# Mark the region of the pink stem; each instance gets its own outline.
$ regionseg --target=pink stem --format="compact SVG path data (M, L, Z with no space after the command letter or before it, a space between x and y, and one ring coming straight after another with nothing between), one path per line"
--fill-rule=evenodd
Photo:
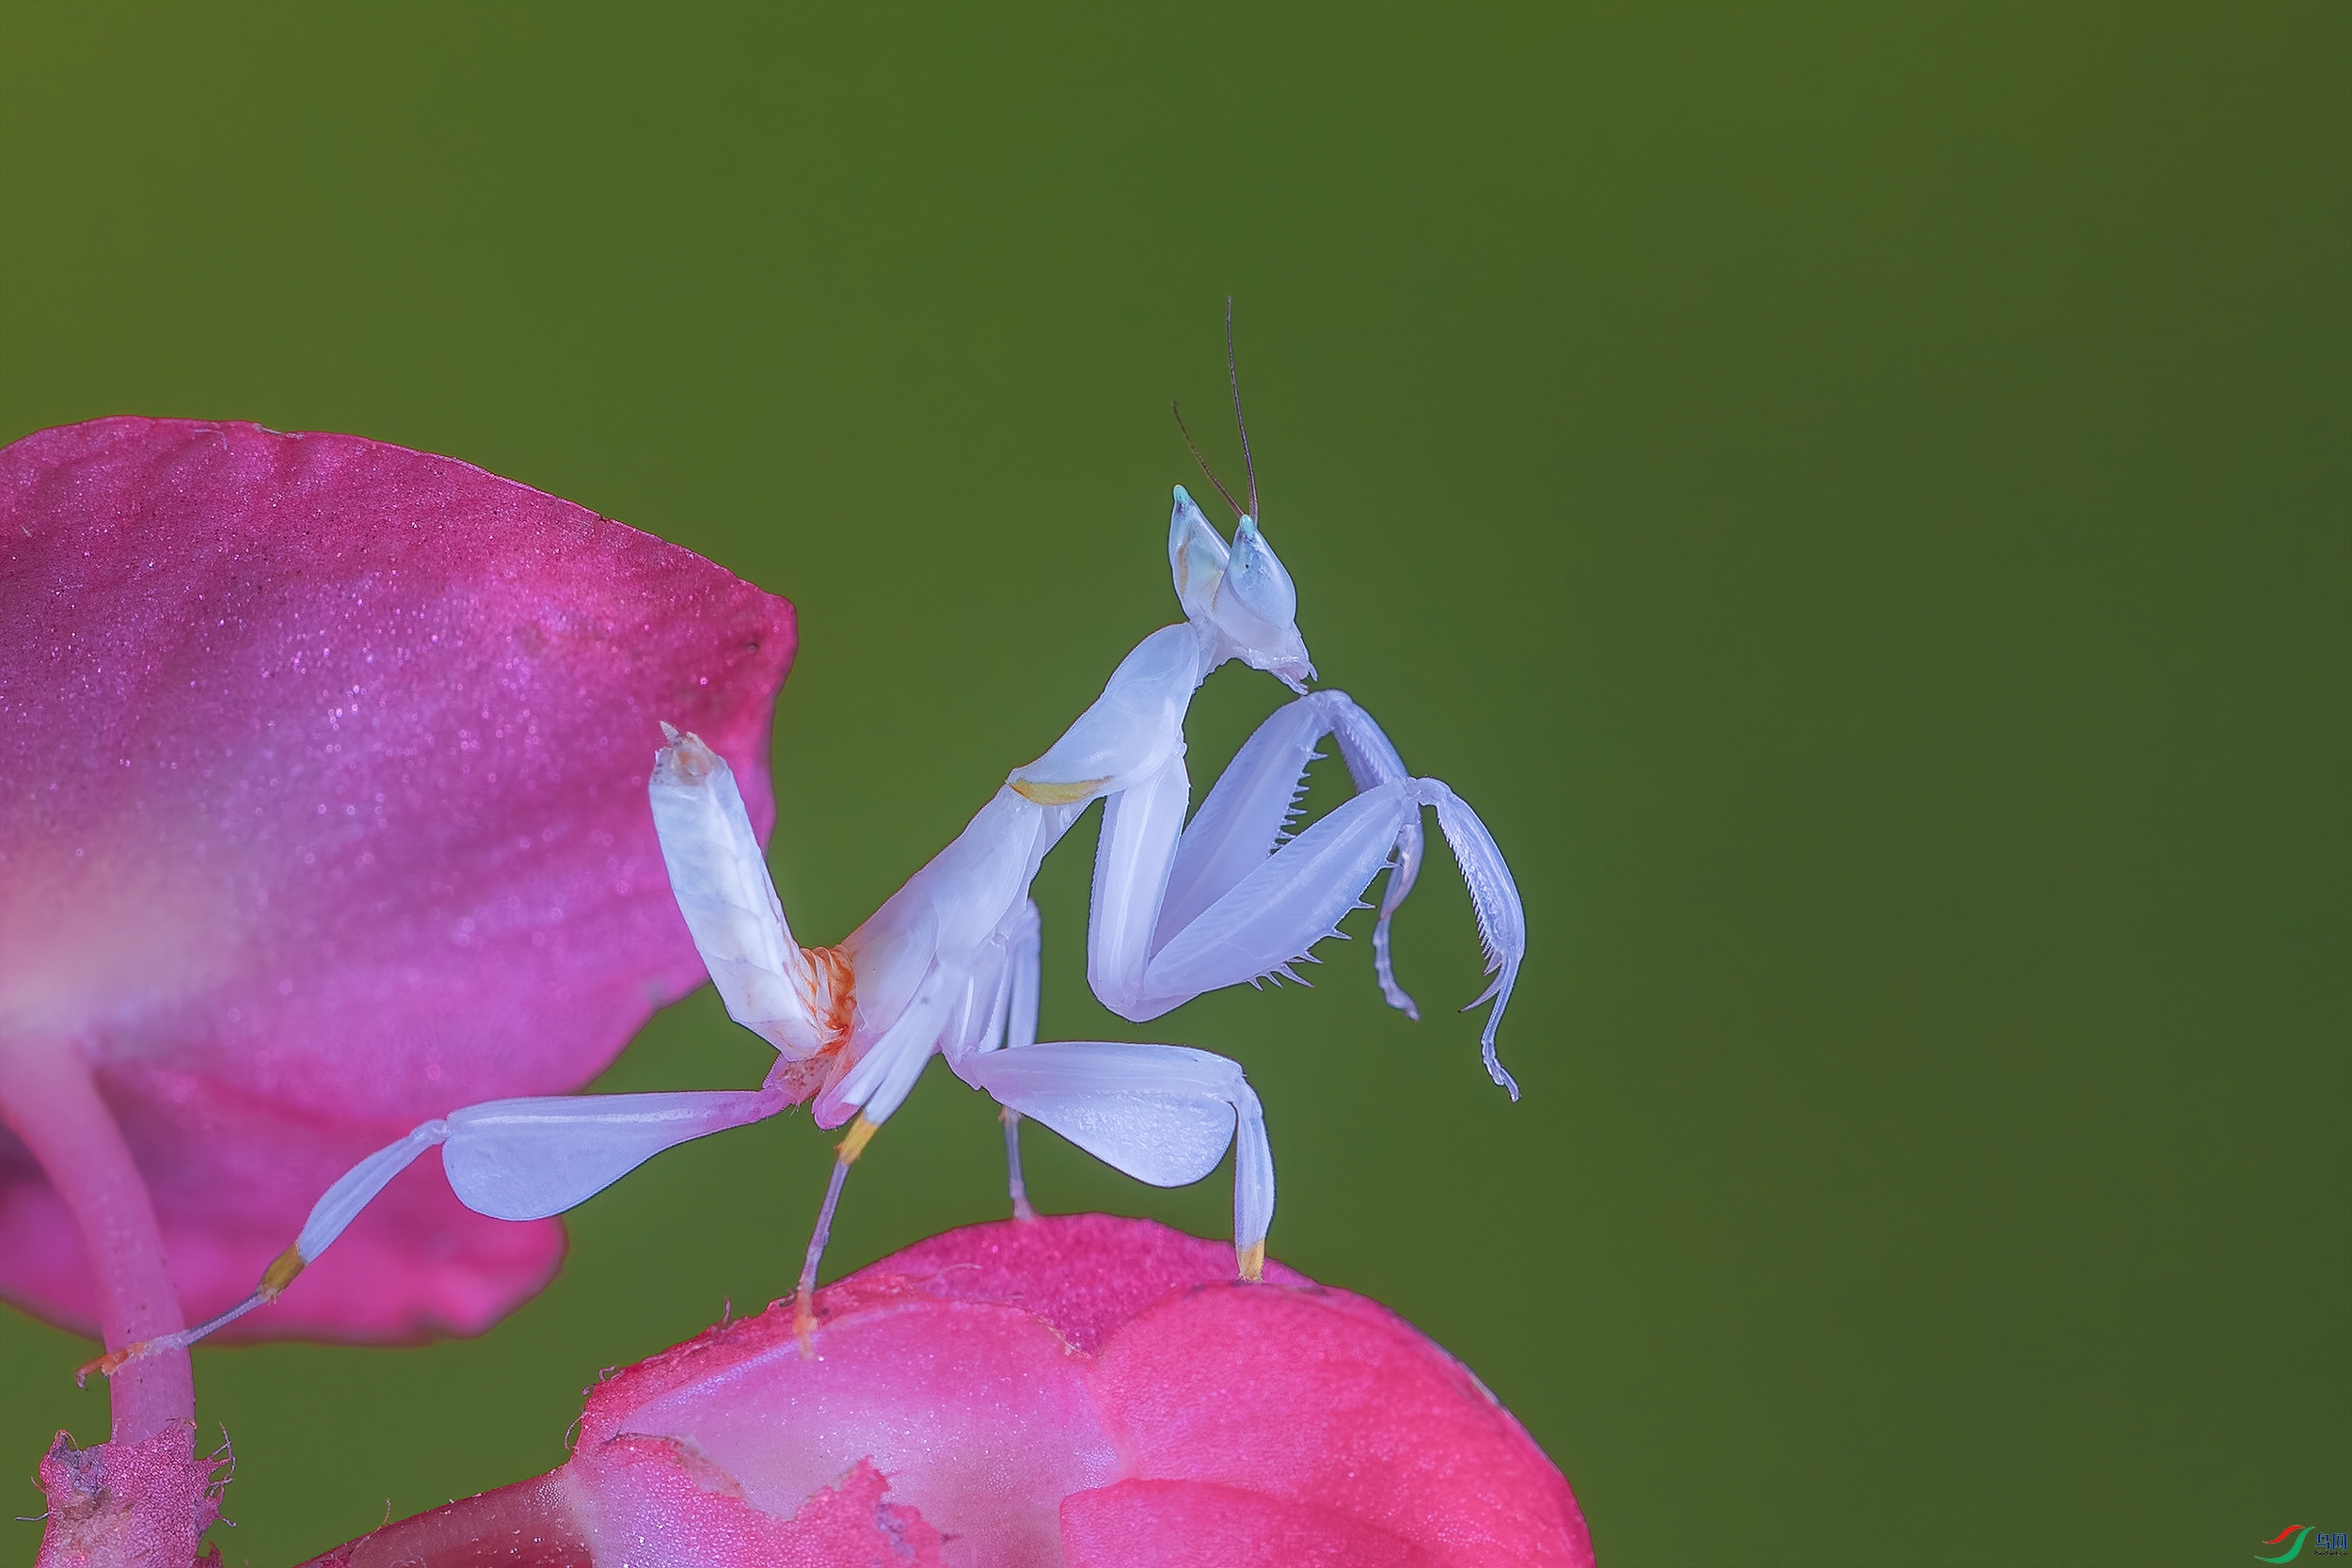
M87 1061L70 1039L53 1037L0 1039L0 1117L33 1153L79 1227L98 1287L99 1316L106 1348L110 1350L181 1329L184 1320L148 1189L116 1122L101 1098ZM183 1349L155 1354L126 1366L110 1380L114 1443L142 1443L172 1422L195 1418L190 1355Z

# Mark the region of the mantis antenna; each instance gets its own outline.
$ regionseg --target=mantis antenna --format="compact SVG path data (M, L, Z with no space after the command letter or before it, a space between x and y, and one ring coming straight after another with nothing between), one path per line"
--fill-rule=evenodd
M1238 515L1245 515L1244 510L1221 483L1191 436L1182 418L1180 405L1171 399L1171 411L1196 461L1217 492Z
M1251 455L1239 389L1233 329L1233 300L1227 296L1229 372L1236 421L1245 460L1248 503L1246 509L1233 497L1215 473L1183 420L1180 406L1171 399L1171 411L1191 452L1201 470L1227 503L1236 514L1255 519L1259 516L1259 502L1254 475L1254 463Z
M1233 308L1232 297L1229 295L1227 301L1229 372L1237 427L1245 458L1249 502L1248 516L1260 518L1258 496L1254 476L1254 467L1242 410L1242 402L1238 385L1237 363L1234 348Z

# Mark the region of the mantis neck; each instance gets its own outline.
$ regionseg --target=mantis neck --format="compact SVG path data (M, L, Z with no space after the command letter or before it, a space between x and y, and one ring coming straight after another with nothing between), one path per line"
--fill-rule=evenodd
M185 1326L149 1191L119 1130L99 1093L89 1067L75 1040L58 1036L0 1037L0 1119L29 1148L77 1226L95 1279L99 1320L107 1348L115 1349ZM183 1348L145 1358L110 1381L114 1443L139 1443L177 1421L194 1421L193 1385L189 1355Z

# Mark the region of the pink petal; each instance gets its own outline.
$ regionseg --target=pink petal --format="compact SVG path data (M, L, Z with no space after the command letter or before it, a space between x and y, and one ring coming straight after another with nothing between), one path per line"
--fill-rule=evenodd
M468 1568L576 1568L591 1560L594 1551L564 1472L560 1471L453 1502L384 1527L310 1560L301 1568L427 1568L436 1564L464 1564Z
M790 607L682 549L457 462L345 436L283 436L247 425L119 419L36 434L0 457L0 1015L14 1037L81 1042L149 1180L192 1317L241 1297L335 1173L419 1121L475 1100L573 1089L604 1066L652 1010L705 978L669 892L642 790L662 719L696 731L731 761L762 832L773 815L764 764L771 700L793 649ZM557 1232L473 1217L430 1195L432 1170L413 1175L274 1307L235 1326L255 1336L297 1331L374 1338L483 1325L544 1280L561 1246ZM55 1320L87 1327L87 1291L68 1285L62 1219L13 1138L0 1138L0 1293Z
M1081 1359L1046 1323L1020 1307L945 1300L868 1282L864 1290L829 1298L811 1360L801 1357L787 1303L750 1322L721 1330L597 1387L591 1394L572 1467L595 1497L612 1497L635 1479L610 1466L613 1446L647 1437L682 1441L753 1506L777 1518L792 1518L809 1498L864 1462L888 1478L891 1499L967 1545L966 1563L1014 1565L1051 1558L1063 1497L1114 1478L1117 1462L1084 1386Z
M680 1442L623 1437L599 1455L595 1500L581 1507L600 1561L626 1562L631 1568L840 1568L871 1563L895 1568L942 1568L942 1534L912 1508L885 1499L888 1483L873 1465L860 1461L833 1485L820 1486L785 1518L762 1510L726 1475Z
M1132 1477L1212 1482L1342 1513L1412 1544L1438 1564L1590 1564L1590 1541L1565 1481L1523 1430L1465 1369L1404 1322L1362 1298L1319 1287L1275 1288L1227 1283L1164 1297L1119 1329L1089 1370L1089 1384Z
M829 1288L846 1297L876 1281L902 1285L939 1299L1001 1302L1024 1307L1046 1320L1073 1347L1091 1353L1120 1325L1168 1292L1191 1286L1230 1283L1236 1270L1233 1250L1229 1243L1203 1240L1154 1224L1091 1212L962 1227L916 1243ZM1311 1285L1311 1279L1271 1259L1264 1272L1268 1283Z
M1249 1490L1197 1481L1127 1480L1106 1488L1073 1495L1062 1504L1063 1548L1068 1568L1435 1568L1442 1561L1393 1535L1336 1511L1298 1502L1282 1502Z

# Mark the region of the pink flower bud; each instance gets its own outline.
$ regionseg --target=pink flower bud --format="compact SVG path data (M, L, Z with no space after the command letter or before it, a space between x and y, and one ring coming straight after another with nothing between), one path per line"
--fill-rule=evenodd
M1379 1305L1269 1264L1263 1285L1233 1282L1230 1249L1142 1221L1076 1215L971 1227L921 1243L821 1291L808 1356L795 1340L789 1301L630 1368L591 1390L571 1461L548 1477L406 1520L318 1560L343 1567L466 1561L494 1541L517 1562L731 1568L879 1562L984 1568L1061 1562L1073 1568L1233 1568L1325 1562L1362 1568L1482 1568L1500 1563L1581 1568L1593 1560L1589 1537L1567 1481L1469 1370Z

